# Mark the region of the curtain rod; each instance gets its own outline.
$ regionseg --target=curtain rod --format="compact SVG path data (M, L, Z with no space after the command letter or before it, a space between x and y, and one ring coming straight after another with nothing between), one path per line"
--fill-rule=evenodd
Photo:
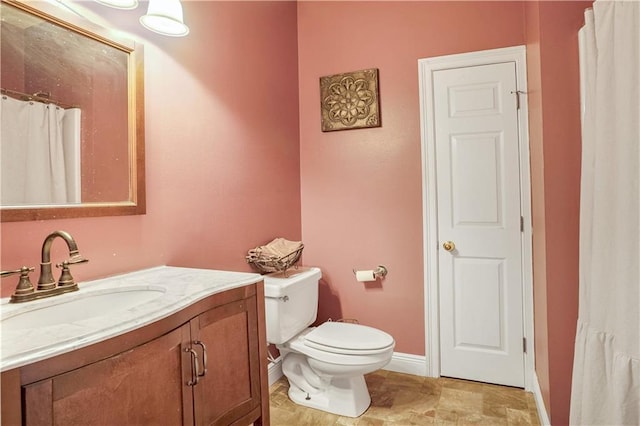
M52 104L60 107L64 109L71 108L79 108L75 106L51 99L50 98L50 93L46 92L37 92L34 94L29 94L4 88L0 88L1 93L10 97L23 101L32 101L39 102L47 104Z

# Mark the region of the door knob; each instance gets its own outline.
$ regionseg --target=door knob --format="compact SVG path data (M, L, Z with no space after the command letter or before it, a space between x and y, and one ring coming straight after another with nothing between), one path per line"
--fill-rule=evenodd
M452 241L445 241L442 246L445 250L450 252L454 250L455 248L455 243Z

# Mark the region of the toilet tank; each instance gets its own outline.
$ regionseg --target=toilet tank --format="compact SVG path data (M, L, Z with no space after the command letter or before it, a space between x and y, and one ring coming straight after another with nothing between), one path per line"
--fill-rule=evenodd
M314 322L317 316L318 298L318 288L321 272L319 268L313 267L301 267L289 270L285 273L275 273L264 275L266 324L267 332L267 341L272 344L280 344L287 341L306 328Z

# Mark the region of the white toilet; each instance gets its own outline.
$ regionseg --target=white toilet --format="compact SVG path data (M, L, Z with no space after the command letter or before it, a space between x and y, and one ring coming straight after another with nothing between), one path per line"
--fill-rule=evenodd
M317 327L308 327L316 320L318 300L318 283L322 273L317 267L289 270L287 274L277 273L264 276L267 332L267 341L278 348L282 357L282 369L290 384L289 396L295 403L343 416L357 417L364 413L370 404L370 397L363 375L384 367L391 359L395 343L393 337L380 330L363 325L341 322L326 322Z

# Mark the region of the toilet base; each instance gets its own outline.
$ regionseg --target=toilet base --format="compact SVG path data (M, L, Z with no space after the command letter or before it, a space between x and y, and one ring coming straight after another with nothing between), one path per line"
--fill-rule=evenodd
M363 375L352 377L336 377L332 379L330 385L324 390L318 393L308 394L291 383L288 394L292 401L300 405L347 417L358 417L364 413L369 406L371 401L364 377Z

